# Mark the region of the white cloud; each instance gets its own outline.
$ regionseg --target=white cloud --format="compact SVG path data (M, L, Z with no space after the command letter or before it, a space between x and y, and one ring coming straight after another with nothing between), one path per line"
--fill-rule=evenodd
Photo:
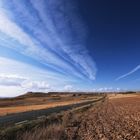
M122 75L115 80L117 81L124 78L129 76L138 71L139 69L140 71L140 65L137 66L129 72L123 75Z
M73 88L73 86L71 85L65 85L64 88L65 91L71 91Z
M7 75L25 77L29 79L36 80L43 80L44 82L44 79L49 79L51 83L52 80L55 80L53 81L60 79L58 78L64 79L64 77L64 76L57 74L54 73L49 71L46 71L46 69L42 69L35 66L31 65L15 60L9 59L10 58L0 57L0 75L6 76ZM68 80L66 77L65 79Z
M102 88L92 89L89 91L93 92L115 92L124 91L120 88L116 88L110 87L100 87Z
M0 30L3 34L0 35L0 39L3 44L3 46L8 47L12 49L16 49L17 52L28 56L32 58L46 66L46 65L51 68L57 72L62 73L73 76L73 77L77 78L95 80L96 74L97 69L93 59L89 54L85 46L86 42L87 35L87 31L86 27L83 22L77 14L77 10L73 3L73 2L68 3L64 0L53 0L49 1L41 0L36 0L30 1L31 7L27 7L28 4L24 1L19 2L15 0L11 0L10 2L6 1L0 1ZM12 9L6 7L15 7Z
M16 86L23 88L31 90L42 90L51 89L50 85L45 81L33 81L29 80L29 78L24 77L17 75L12 74L10 75L4 74L0 74L0 86L13 86L18 87Z
M27 80L27 78L16 75L10 75L4 74L0 74L0 86L21 86L22 82L25 82L23 81Z
M0 57L0 73L8 76L13 75L13 77L1 78L1 85L7 83L10 85L21 86L22 91L25 91L25 88L40 89L44 90L49 89L53 87L58 90L61 89L71 90L72 88L71 84L75 84L79 85L83 82L87 83L92 80L95 80L97 70L96 65L93 59L90 55L86 47L88 35L88 31L86 26L78 14L78 10L73 2L75 1L65 2L68 0L30 0L30 2L27 1L7 0L3 1L0 1L0 48L13 49L17 54L22 56L22 60L26 59L31 59L37 64L36 67L31 64L26 64L21 62ZM11 94L8 90L1 87L7 93ZM44 68L37 68L37 66L40 67L39 63ZM15 87L11 87L16 90L14 92L18 94ZM27 80L23 79L28 76Z
M30 90L38 90L36 91L41 90L50 90L51 88L51 86L45 81L25 81L22 83L22 87Z
M44 92L49 91L58 91L63 89L64 91L64 87L66 84L69 85L74 82L77 82L74 80L67 76L67 77L57 74L49 72L39 68L20 62L6 58L2 57L0 57L0 97L3 96L13 96L25 93L29 91L40 91ZM66 87L68 88L69 87L70 89L70 86Z
M37 48L30 37L31 36L29 36L19 27L13 22L9 19L8 18L5 12L6 12L5 10L1 8L0 11L0 31L7 34L10 38L11 37L16 40L20 42L19 43L24 45L24 49L28 49L30 50L31 48L34 49L32 48L36 49L34 48L38 49Z

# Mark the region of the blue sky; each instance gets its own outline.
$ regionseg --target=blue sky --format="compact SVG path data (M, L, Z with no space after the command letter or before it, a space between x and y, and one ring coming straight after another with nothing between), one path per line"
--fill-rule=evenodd
M140 18L139 20L140 12L138 5L139 2L134 2L126 1L128 2L117 1L115 3L108 0L105 2L100 0L99 2L88 0L87 1L81 0L72 1L60 0L24 0L20 1L14 0L6 0L4 1L0 1L0 96L15 96L30 91L41 91L45 92L52 91L102 91L135 90L139 90L140 74L140 54L139 56L140 49L139 45L140 43L139 39L140 35Z

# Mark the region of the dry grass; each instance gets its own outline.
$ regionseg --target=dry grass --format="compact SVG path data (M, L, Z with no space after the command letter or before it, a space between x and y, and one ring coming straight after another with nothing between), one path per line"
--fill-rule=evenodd
M7 99L0 100L0 116L16 113L29 111L36 110L51 108L59 106L69 105L72 104L79 103L91 100L98 99L100 96L86 95L78 96L76 97L70 94L66 95L62 94L64 95L53 95L40 97L24 96L19 98Z
M18 136L17 137L18 140L56 140L65 139L65 134L64 127L60 124L52 124L54 125L50 125L46 127L45 126L41 128L37 128L33 133L29 132L25 132L23 136L21 137L20 135Z
M133 96L128 96L124 98L118 98L108 99L103 102L103 101L98 102L97 104L93 106L87 107L85 109L81 108L78 110L73 110L61 113L62 114L52 115L50 116L42 122L35 125L30 129L21 130L19 134L16 134L16 138L12 139L6 139L9 140L125 140L139 140L140 138L140 127L139 129L140 123L140 95L139 95L131 97Z
M25 131L25 132L17 136L17 140L68 140L76 140L76 136L78 128L79 127L80 127L82 119L81 121L81 119L82 117L91 106L92 108L91 104L90 107L84 106L82 107L61 113L61 115L54 115L50 116L46 122L48 123L46 124L45 122L43 126L39 127L36 128L29 131Z
M75 109L70 111L63 112L59 114L53 114L42 120L37 121L37 120L23 127L22 125L20 128L15 127L14 129L9 131L5 131L5 133L2 138L0 137L1 140L125 140L139 140L140 138L140 96L139 94L135 95L131 95L126 94L128 95L117 95L118 97L113 98L109 98L104 101L105 102L101 101L97 103L93 106L81 108L78 109L80 110ZM4 137L8 135L9 133L9 137Z
M119 98L123 98L134 97L139 97L139 95L137 94L111 94L107 96L109 97L109 99Z
M61 117L59 116L50 116L49 124L48 122L47 124L40 127L38 127L34 129L31 131L27 131L19 135L17 135L17 140L64 140L71 139L73 137L74 139L74 134L72 137L72 133L69 137L69 131L68 131L69 129L68 128L74 125L75 126L77 126L79 122L78 123L79 117L83 114L80 112L75 114L75 112L67 111L66 113L65 111Z
M15 113L24 112L34 110L46 109L55 107L60 106L68 105L76 103L80 103L83 101L78 101L74 100L76 101L72 100L74 101L66 101L68 102L64 101L58 103L58 102L51 103L40 105L33 105L23 106L9 107L1 107L0 110L0 114L1 116L4 115Z
M30 121L24 124L16 125L15 126L4 129L0 129L3 131L0 131L0 140L65 140L69 138L67 132L67 130L65 129L74 124L76 125L78 124L74 122L77 122L79 116L81 116L83 112L83 109L84 108L81 108L77 110L74 109L69 111L62 112L57 114L53 114L44 118L43 118L36 120ZM85 111L88 109L86 108L84 111Z

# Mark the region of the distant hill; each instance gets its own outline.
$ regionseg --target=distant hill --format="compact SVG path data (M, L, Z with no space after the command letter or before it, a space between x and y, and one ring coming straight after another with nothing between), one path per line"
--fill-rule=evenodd
M38 97L45 97L49 95L47 93L35 92L28 92L24 94L16 97L17 98L25 98Z

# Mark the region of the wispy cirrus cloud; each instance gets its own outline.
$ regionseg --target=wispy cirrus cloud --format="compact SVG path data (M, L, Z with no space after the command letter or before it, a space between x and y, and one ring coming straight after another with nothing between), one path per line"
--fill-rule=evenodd
M47 71L43 69L27 64L16 60L12 60L8 58L0 57L0 75L1 79L3 78L7 79L10 78L16 79L20 79L31 81L50 81L48 82L52 85L63 85L64 83L76 81L73 79L69 79L72 77L66 76L68 77L63 76L60 74L55 73ZM59 83L58 84L58 79L59 81L60 80ZM59 79L63 79L64 80L61 80Z
M27 92L30 91L38 91L42 92L55 91L64 91L66 87L67 88L70 88L71 83L72 84L73 84L75 88L79 82L79 80L75 80L75 78L72 78L68 76L67 77L63 75L56 73L44 70L44 69L33 66L16 60L12 60L8 58L2 57L0 57L0 97L16 96ZM69 85L69 86L65 86L65 85Z
M70 76L76 79L78 78L84 80L95 80L97 68L93 59L89 54L86 48L86 43L88 35L88 31L87 28L78 14L78 9L74 6L73 1L59 0L27 0L29 1L23 0L24 1L11 0L9 3L9 0L0 1L0 37L1 47L5 47L16 50L19 53L28 56L41 63L45 66L47 71L53 71L54 73L58 73L66 76Z
M131 75L139 70L140 70L140 65L137 66L129 72L123 75L119 76L116 80L117 81L122 79L126 77Z

